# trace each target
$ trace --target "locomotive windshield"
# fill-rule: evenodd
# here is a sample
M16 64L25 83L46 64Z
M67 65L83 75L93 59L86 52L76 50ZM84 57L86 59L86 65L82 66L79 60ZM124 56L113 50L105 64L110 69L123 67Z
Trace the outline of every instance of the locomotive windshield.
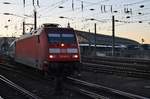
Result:
M61 35L59 34L48 34L48 40L50 43L54 43L61 42Z
M49 43L56 43L60 42L65 43L74 43L76 41L75 36L74 34L63 34L65 33L61 34L55 33L56 34L52 33L54 34L48 34L48 39Z

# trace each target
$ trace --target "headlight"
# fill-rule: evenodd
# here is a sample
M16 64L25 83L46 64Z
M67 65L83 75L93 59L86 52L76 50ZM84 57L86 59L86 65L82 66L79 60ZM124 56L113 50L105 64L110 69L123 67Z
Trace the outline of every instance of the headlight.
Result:
M80 57L76 54L72 56L74 57L72 58L76 58Z
M49 55L49 58L52 59L56 57L55 55Z

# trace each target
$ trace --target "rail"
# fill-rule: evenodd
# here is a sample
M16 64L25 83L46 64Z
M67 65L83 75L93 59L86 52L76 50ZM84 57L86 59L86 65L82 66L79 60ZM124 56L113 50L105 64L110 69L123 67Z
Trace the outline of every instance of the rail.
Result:
M1 75L0 76L0 80L4 82L10 86L24 95L27 96L32 99L43 99L38 96L32 93L25 89L14 83L5 77Z
M150 66L148 63L147 65L145 64L133 63L135 62L131 63L132 60L129 62L128 63L122 62L118 60L112 59L111 58L111 61L109 57L107 61L107 59L105 56L103 60L102 56L101 58L84 57L84 59L82 56L82 69L85 71L98 72L118 74L119 72L119 76L121 74L134 77L139 77L150 78ZM147 62L149 62L148 60Z
M143 65L150 65L150 59L144 59L136 58L132 58L118 57L101 57L95 56L97 57L82 56L82 59L87 60L94 60L107 61L111 62L124 63L136 64Z
M150 99L150 98L138 95L130 93L129 93L122 91L114 89L100 85L95 84L80 80L75 78L69 77L66 78L69 79L71 81L79 84L82 85L94 88L98 90L102 90L113 94L114 95L115 94L122 97L132 99ZM104 98L99 98L101 99L105 98L103 97ZM89 93L88 93L86 94L91 94Z
M148 78L149 80L150 76L150 72L148 71L141 70L137 70L133 68L121 67L117 67L109 65L105 65L90 63L82 63L83 65L82 64L82 69L83 71L87 71L97 73L102 73L111 74L118 75L118 73L120 77L121 75L124 76L129 76L139 78Z

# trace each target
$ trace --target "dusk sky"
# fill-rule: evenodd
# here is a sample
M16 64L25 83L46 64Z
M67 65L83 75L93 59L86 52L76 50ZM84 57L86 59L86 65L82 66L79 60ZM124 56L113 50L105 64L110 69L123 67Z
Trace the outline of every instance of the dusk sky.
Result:
M112 15L116 16L114 17L116 18L114 19L119 21L115 22L115 32L116 36L132 39L137 41L141 43L141 41L142 37L145 41L144 43L150 43L150 9L149 4L150 6L150 0L39 0L39 4L37 0L34 0L35 1L34 5L37 11L38 20L38 26L39 26L43 23L57 23L61 25L62 27L66 27L68 22L69 22L71 26L75 29L85 31L89 31L89 29L92 33L94 30L94 23L97 23L97 32L100 34L111 35L112 33ZM0 36L20 36L22 33L22 23L24 19L26 23L33 23L33 0L27 0L25 2L25 7L23 4L23 0L0 0L0 7L1 5L0 14ZM4 13L10 13L13 15L4 15ZM30 26L26 26L27 32L30 28ZM90 20L91 18L95 19L94 21ZM58 17L62 16L65 18L60 18ZM6 2L8 3L9 2L11 4L5 4ZM26 17L27 15L31 17Z

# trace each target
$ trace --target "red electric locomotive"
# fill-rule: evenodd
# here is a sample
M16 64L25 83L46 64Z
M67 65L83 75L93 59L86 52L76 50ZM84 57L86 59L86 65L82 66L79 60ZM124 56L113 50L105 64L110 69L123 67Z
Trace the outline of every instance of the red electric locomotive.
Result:
M35 31L32 32L31 35L25 35L17 40L16 39L15 48L15 61L26 65L43 71L49 73L54 73L59 74L64 73L64 72L69 74L75 72L73 71L79 70L80 58L80 54L78 42L76 35L73 29L71 28L62 28L57 26L59 25L55 24L43 24L43 26Z

